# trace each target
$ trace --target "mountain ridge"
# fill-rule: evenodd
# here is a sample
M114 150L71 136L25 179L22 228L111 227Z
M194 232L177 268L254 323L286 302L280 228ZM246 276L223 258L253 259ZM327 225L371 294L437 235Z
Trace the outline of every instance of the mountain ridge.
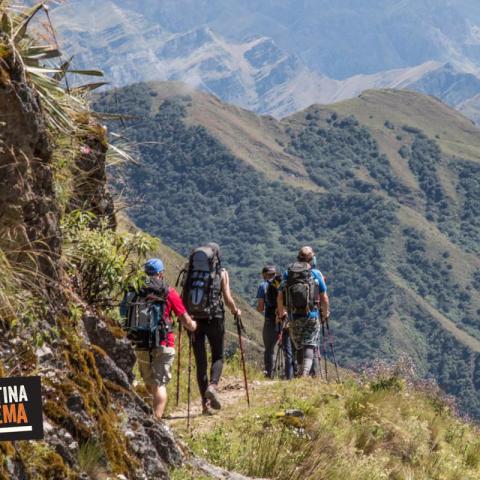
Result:
M317 103L330 103L353 97L370 88L409 88L432 94L458 108L468 102L469 107L463 110L477 119L476 103L472 100L480 90L480 80L472 70L451 59L425 59L416 63L370 73L357 73L339 80L313 68L304 60L299 52L292 52L267 35L258 33L235 39L220 33L208 22L192 25L185 31L169 31L169 27L163 25L164 18L148 15L142 9L121 1L113 0L103 3L99 13L88 0L78 0L71 5L54 8L53 15L60 27L60 33L79 66L101 65L114 86L122 86L139 81L154 81L177 80L216 95L223 100L257 112L271 114L279 118ZM95 10L102 20L98 21L90 17ZM111 10L115 15L108 15Z

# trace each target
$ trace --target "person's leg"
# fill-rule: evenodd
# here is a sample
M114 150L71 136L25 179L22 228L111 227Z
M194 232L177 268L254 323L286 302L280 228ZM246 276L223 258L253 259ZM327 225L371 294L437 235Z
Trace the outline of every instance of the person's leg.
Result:
M310 345L306 346L304 346L303 351L303 362L301 371L301 375L304 376L309 376L311 371L314 357L314 353L315 347Z
M303 376L309 376L311 371L314 357L315 346L318 344L319 322L317 318L313 317L306 317L301 320L301 340L303 348L303 362L299 366L299 373Z
M166 386L171 378L171 368L175 354L175 349L172 347L159 347L154 349L150 352L146 351L136 351L140 372L146 386L152 395L153 399L152 404L154 417L161 419L164 413L167 402L167 393Z
M276 323L274 319L270 319L266 318L264 322L263 333L263 340L265 349L264 354L264 361L265 375L271 378L273 369L274 359L274 354L275 346L277 338Z
M316 377L320 375L320 369L318 351L318 347L315 347L314 351L314 355L312 367L310 374L312 377Z
M212 363L210 373L210 382L205 393L205 398L213 409L218 410L221 408L221 404L217 389L223 369L224 343L224 322L220 320L210 322L206 330L206 336L210 346Z
M304 333L304 329L305 317L297 317L290 320L289 326L289 330L293 348L294 348L294 357L293 361L296 363L295 370L296 376L301 376L302 372L303 359Z
M296 365L296 371L297 377L302 375L303 371L304 353L304 346L297 348L295 353Z
M211 350L211 355L212 363L210 373L210 384L217 385L219 383L223 369L224 351L224 339L225 333L224 322L222 319L217 321L212 321L209 326L206 334Z
M208 377L207 373L208 367L207 355L205 341L205 326L200 320L197 324L197 329L194 333L192 339L192 346L195 359L197 380L198 386L202 400L204 402L205 393L208 386Z
M291 380L294 376L294 357L293 348L288 329L284 329L282 337L282 346L284 351L285 365L285 376L287 380Z
M166 386L162 385L154 385L150 387L150 391L153 397L153 409L154 415L157 419L161 419L163 416L167 402L167 391Z

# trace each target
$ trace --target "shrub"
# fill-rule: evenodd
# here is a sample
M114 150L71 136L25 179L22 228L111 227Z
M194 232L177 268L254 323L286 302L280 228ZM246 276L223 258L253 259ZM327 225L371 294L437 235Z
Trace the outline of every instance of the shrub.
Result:
M74 280L74 285L80 295L92 305L109 305L113 299L117 299L122 292L130 286L138 286L143 279L141 264L147 253L155 249L158 244L156 240L144 233L128 234L118 234L108 226L107 222L101 220L96 227L91 226L95 216L89 212L73 211L64 218L62 228L65 239L65 253L67 261L67 269Z

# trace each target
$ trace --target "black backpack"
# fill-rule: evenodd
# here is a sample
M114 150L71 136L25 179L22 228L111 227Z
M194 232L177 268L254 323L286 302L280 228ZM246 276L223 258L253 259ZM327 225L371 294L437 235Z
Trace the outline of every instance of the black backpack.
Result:
M277 304L277 299L279 288L281 281L281 275L277 274L272 280L268 281L266 289L265 298L265 316L268 318L274 318L276 314Z
M135 291L128 292L126 300L127 314L124 326L128 337L137 349L146 350L150 351L154 348L159 347L167 338L168 333L172 331L173 326L170 320L165 320L166 299L167 299L169 288L161 279L148 279L144 287L137 292Z
M205 245L194 250L190 255L187 269L180 273L182 277L182 299L189 314L196 319L211 319L223 316L223 304L221 292L221 263L218 248L212 245Z
M319 287L315 282L311 272L311 265L305 262L296 262L289 266L287 273L287 277L285 290L286 300L286 307L289 312L295 314L307 314L316 308L319 300Z

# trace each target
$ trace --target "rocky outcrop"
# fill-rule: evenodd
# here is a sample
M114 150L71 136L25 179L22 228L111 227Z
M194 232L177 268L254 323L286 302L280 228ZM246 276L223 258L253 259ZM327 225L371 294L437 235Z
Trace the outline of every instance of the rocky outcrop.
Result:
M52 174L52 152L39 100L25 79L23 70L19 60L11 54L1 58L0 65L0 244L10 255L10 261L28 265L35 271L39 270L42 278L48 284L55 283L59 278L58 260L60 256L61 242L58 205L55 198Z
M164 424L153 419L151 408L135 391L132 385L135 353L119 328L106 318L100 316L81 298L73 292L70 282L62 268L62 239L59 225L63 209L57 197L53 173L57 139L53 137L47 126L39 97L27 79L21 64L13 54L0 57L0 250L19 271L29 271L28 282L24 287L42 307L35 310L34 318L18 319L10 325L0 322L0 376L40 374L42 381L45 438L43 442L21 442L17 446L4 441L0 447L0 479L25 480L36 478L63 480L70 478L92 478L81 460L85 447L93 445L99 456L99 469L115 478L142 479L169 479L169 468L182 464L182 454L171 431ZM105 129L88 120L83 138L74 140L80 145L69 179L71 192L65 208L93 212L96 216L94 223L106 220L111 229L116 227L112 198L108 195L105 169L107 145Z
M106 167L106 155L108 148L108 144L105 129L99 125L90 126L91 132L80 140L80 147L73 168L72 177L73 181L72 192L68 207L69 210L78 210L89 211L96 215L97 219L106 219L111 227L115 228L116 224L114 210L113 200L107 188Z

